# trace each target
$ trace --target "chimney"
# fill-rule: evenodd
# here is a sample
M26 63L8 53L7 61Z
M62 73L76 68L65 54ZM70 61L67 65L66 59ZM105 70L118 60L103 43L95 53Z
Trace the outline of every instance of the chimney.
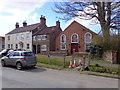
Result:
M45 16L41 15L40 20L40 24L46 25L46 20Z
M23 23L23 27L27 26L27 24L25 20Z
M16 21L15 28L19 28L19 23L17 22Z
M60 21L58 21L60 20L56 21L56 27L60 27Z

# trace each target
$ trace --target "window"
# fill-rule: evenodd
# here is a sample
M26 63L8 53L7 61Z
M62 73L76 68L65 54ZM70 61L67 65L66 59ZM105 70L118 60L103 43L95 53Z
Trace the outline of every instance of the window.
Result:
M16 49L18 49L18 44L16 44Z
M26 39L29 39L29 33L26 33Z
M62 34L60 38L60 44L61 42L60 46L61 50L65 50L66 48L66 35Z
M71 37L71 42L74 43L78 43L78 34L73 34Z
M8 36L8 40L10 40L10 36Z
M20 54L23 56L35 56L33 52L24 52Z
M29 44L27 44L27 49L29 49Z
M47 45L42 45L41 47L41 51L47 51Z
M19 34L16 34L16 40L19 40Z
M84 38L85 42L86 43L91 43L92 41L92 37L91 33L87 32L84 37L85 39Z
M5 48L5 45L2 45L2 49Z
M9 56L14 56L14 52L11 52Z
M8 48L10 49L10 44L8 44Z
M90 50L90 48L92 40L92 34L88 32L86 34L85 32L84 38L85 46L85 50L88 51Z
M62 34L60 38L60 42L62 43L66 43L66 35Z
M89 52L91 44L92 43L85 43L85 50Z
M21 34L21 39L24 39L24 34Z
M11 44L11 49L13 49L13 44Z
M39 40L46 40L47 36L48 35L38 35L37 38Z
M20 53L19 52L15 52L14 55L15 56L20 56Z
M66 50L66 44L65 43L61 43L61 50Z
M36 36L33 36L33 40L36 41Z

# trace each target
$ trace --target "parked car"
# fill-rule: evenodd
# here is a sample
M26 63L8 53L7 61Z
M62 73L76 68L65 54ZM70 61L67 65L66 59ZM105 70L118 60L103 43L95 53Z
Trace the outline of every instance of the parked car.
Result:
M5 49L1 51L0 54L0 58L7 55L11 49Z
M15 67L19 70L24 68L22 67L30 66L35 67L37 63L36 57L34 53L30 51L12 51L12 52L5 56L1 58L1 63L2 67L4 67L8 65L17 66Z

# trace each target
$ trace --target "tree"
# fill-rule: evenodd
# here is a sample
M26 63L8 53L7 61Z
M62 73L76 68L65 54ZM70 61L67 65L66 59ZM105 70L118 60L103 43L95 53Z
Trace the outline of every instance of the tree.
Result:
M60 17L60 19L65 20L67 21L72 19L73 18L77 17L81 19L88 20L94 19L94 22L96 18L98 24L98 21L101 27L103 38L103 40L106 46L110 45L109 44L110 36L110 29L113 29L120 30L120 2L61 2L59 3L55 3L55 8L53 9L56 13L63 14L63 17Z

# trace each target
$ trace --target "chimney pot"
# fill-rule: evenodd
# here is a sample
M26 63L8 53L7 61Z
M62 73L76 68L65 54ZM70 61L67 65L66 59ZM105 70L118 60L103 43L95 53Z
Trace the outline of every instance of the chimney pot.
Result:
M41 15L40 20L40 24L46 25L46 20L45 16Z
M15 28L19 28L19 23L17 22L16 21Z
M23 23L23 27L27 26L27 24L25 20Z
M56 26L59 27L60 27L60 21L58 21L60 20L56 21Z

